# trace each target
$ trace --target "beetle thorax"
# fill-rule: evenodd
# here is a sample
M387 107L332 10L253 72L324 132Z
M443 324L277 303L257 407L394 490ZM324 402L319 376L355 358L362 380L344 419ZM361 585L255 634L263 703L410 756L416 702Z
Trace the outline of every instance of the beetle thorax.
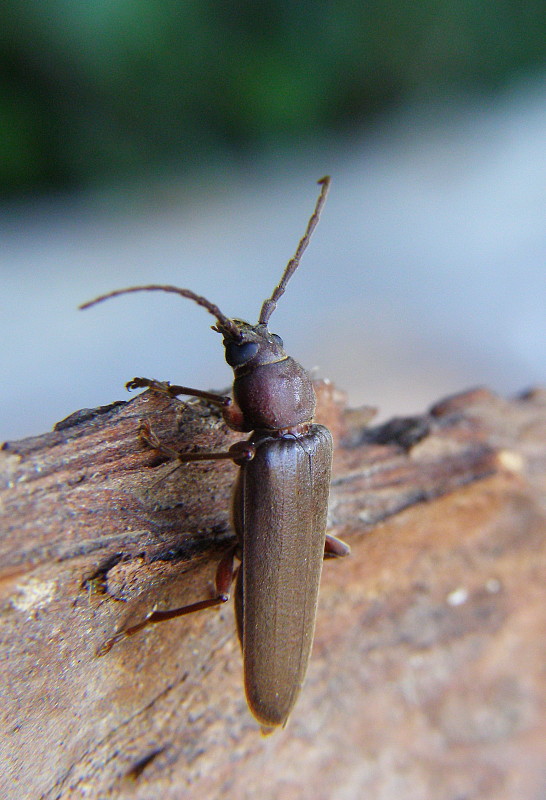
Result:
M234 370L235 376L233 391L235 400L241 410L244 421L244 431L259 430L275 431L311 422L314 415L316 400L311 379L302 366L284 352L282 338L270 332L264 324L252 325L242 321L233 320L242 334L239 341L224 332L224 343L227 361Z

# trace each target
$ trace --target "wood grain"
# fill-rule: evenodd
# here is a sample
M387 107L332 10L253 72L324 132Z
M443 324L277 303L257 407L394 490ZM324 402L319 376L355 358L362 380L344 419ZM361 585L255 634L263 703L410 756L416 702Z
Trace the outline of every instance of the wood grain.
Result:
M327 383L319 384L319 421L331 427L337 443L330 507L330 531L351 543L353 557L324 567L315 644L307 681L287 728L264 740L246 707L232 609L229 605L147 628L98 658L97 650L118 628L140 621L152 607L167 608L205 598L218 560L232 540L228 500L236 468L229 463L209 462L173 468L138 440L139 421L148 420L159 437L179 449L221 449L238 438L204 402L181 403L147 392L127 402L77 413L43 436L5 444L0 454L0 652L2 683L0 796L7 798L279 798L286 800L375 797L535 799L546 794L545 741L546 393L538 390L508 401L480 388L440 402L424 415L369 428L367 411L346 411L343 394Z

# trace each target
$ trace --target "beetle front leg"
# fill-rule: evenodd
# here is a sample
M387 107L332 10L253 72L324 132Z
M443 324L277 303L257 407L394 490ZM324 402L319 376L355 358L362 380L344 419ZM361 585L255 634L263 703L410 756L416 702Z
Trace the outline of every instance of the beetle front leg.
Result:
M243 432L249 430L246 424L243 412L230 396L191 388L179 385L171 385L168 381L163 382L152 379L137 377L126 383L126 387L129 391L139 388L148 388L153 391L166 395L171 398L175 398L179 395L184 395L197 397L205 400L220 407L225 421L228 426L234 430Z
M324 553L324 559L344 557L350 555L351 549L348 544L330 534L326 534Z
M167 381L161 381L140 377L136 377L126 383L126 389L130 391L140 388L148 388L158 393L165 394L172 398L182 395L193 396L201 398L223 407L230 405L233 400L228 396L222 395L212 392L205 391L179 385L172 385Z
M233 546L223 557L219 563L216 573L215 582L216 595L213 597L178 608L165 611L152 610L142 622L119 631L104 643L97 652L97 656L102 656L109 652L114 645L120 641L135 634L149 625L169 620L204 609L225 603L230 599L230 588L235 576L234 559L237 548Z

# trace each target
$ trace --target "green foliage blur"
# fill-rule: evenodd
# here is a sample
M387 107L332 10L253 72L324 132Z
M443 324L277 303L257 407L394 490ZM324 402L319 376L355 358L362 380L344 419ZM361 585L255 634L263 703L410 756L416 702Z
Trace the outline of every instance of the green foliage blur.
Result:
M544 67L546 51L546 4L544 0L423 0L408 3L389 0L318 2L288 0L216 2L202 0L3 0L0 22L0 190L4 195L97 185L175 165L180 172L203 168L208 162L293 144L307 137L351 129L392 105L424 96L496 91L514 77Z

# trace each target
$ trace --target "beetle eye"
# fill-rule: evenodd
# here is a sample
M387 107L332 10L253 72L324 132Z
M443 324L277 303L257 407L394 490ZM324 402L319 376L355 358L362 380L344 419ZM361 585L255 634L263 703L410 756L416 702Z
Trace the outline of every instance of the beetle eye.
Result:
M271 338L281 347L285 346L284 345L284 343L281 337L276 334L271 334Z
M244 364L252 358L257 352L260 346L255 342L249 342L238 344L235 342L229 342L225 344L225 358L228 364L233 367L240 366Z

